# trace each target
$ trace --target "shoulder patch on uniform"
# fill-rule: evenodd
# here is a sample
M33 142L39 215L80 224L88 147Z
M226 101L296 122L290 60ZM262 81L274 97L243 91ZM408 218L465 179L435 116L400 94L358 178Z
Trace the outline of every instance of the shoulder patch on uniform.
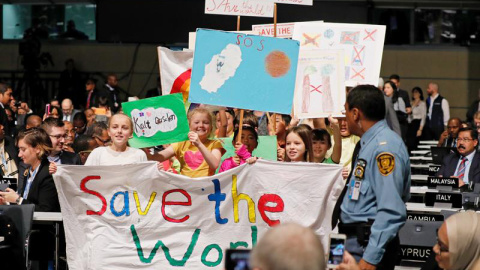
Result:
M380 172L383 176L388 176L394 170L395 166L395 160L394 156L390 153L386 152L383 152L376 156L377 165Z

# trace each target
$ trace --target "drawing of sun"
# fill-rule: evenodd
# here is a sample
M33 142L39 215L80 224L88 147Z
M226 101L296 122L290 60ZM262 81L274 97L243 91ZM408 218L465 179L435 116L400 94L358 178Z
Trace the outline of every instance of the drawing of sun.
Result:
M291 62L289 58L285 53L281 51L276 50L271 52L266 56L265 61L265 68L268 74L275 78L283 76L288 73L289 69L290 71Z

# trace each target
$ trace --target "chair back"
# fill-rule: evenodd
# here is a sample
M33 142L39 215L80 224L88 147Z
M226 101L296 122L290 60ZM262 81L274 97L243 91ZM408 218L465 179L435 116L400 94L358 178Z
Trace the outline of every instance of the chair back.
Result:
M10 217L14 223L17 230L17 237L14 241L20 245L18 246L24 247L25 245L27 235L32 228L33 216L35 205L33 204L28 204L24 205L0 205L0 214L5 215Z

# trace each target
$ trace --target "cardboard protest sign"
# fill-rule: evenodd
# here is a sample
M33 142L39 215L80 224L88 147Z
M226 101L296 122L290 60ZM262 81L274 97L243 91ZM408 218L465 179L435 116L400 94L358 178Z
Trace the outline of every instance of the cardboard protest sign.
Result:
M196 43L189 99L190 102L263 111L267 111L286 114L291 114L299 47L298 41L257 36L202 29L197 29Z
M189 32L188 50L194 51L195 50L196 36L196 32ZM237 33L253 35L257 35L258 33L254 31L226 31L228 32Z
M345 91L344 66L344 54L343 50L327 50L319 49L317 50L300 50L299 63L298 62L296 85L295 96L294 115L299 118L312 118L327 117L331 115L335 117L344 117L343 113L346 95Z
M130 102L122 103L123 111L133 120L133 138L129 140L130 146L138 148L148 147L188 140L188 136L189 128L185 108L183 101L182 94L178 93L169 95L156 97Z
M294 23L278 23L277 26L277 36L275 37L284 38L291 38L293 34L294 27ZM263 24L261 25L252 25L252 31L256 32L258 35L262 36L266 36L273 37L274 35L274 25L272 24Z
M113 166L89 166L87 171L83 166L59 165L54 179L59 195L66 237L68 265L71 270L91 269L223 269L225 248L252 248L270 227L280 223L295 222L312 228L319 236L326 249L331 228L331 217L337 199L343 188L340 165L309 163L285 163L259 160L255 165L244 165L214 176L194 179L157 170L155 162Z
M361 84L368 84L377 85L380 72L384 43L386 27L382 25L352 24L324 23L295 23L293 39L300 41L302 50L329 49L343 49L345 60L345 80L346 86L355 86Z
M274 5L273 0L230 0L226 1L210 0L205 0L205 13L208 14L231 15L240 16L273 17Z
M252 155L266 160L275 161L277 160L277 140L276 136L258 136L258 145L253 152ZM222 164L224 160L231 157L235 155L235 149L232 143L233 139L229 137L227 138L220 138L224 149L225 149L226 153L222 156L220 165ZM219 167L216 172L218 173L220 166Z
M159 61L159 68L162 90L162 94L165 95L177 93L182 93L184 102L188 101L188 95L190 87L190 80L193 61L193 52L189 51L173 51L167 48L159 46L157 50Z
M253 156L262 158L266 160L275 161L277 160L277 140L276 136L258 136L258 144L257 148L252 152ZM220 138L223 146L226 152L222 157L222 161L227 158L231 157L235 155L235 151L234 147L232 143L233 138Z

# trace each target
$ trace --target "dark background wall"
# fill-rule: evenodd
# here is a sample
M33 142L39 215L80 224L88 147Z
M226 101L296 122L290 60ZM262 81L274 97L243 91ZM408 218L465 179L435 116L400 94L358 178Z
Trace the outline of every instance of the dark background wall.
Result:
M230 31L236 30L237 17L233 16L216 15L204 14L205 0L100 0L97 6L97 39L101 42L147 43L166 44L180 44L188 42L188 32L194 32L196 28L206 28ZM331 22L354 23L367 23L367 2L344 2L322 1L316 3L311 7L296 5L278 4L278 22L290 22L316 20L322 20ZM241 17L241 30L251 30L251 24L260 24L273 23L273 18Z

